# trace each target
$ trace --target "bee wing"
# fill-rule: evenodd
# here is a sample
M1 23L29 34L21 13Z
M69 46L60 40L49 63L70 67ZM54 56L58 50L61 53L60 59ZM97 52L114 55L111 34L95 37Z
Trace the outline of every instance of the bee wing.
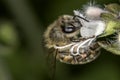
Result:
M49 52L47 56L47 63L49 71L48 70L50 78L52 80L56 79L55 78L56 66L56 60L57 50L53 49L52 47L50 50L49 48Z

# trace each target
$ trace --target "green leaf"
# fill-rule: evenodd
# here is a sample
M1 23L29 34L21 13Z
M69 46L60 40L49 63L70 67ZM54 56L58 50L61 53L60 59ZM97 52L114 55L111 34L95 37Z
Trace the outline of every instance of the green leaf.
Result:
M120 21L116 20L117 21L113 20L115 21L112 20L110 22L109 20L106 24L106 28L104 32L100 37L103 37L111 35L120 30Z
M100 42L98 42L99 45L106 50L114 54L119 55L120 55L120 46L116 45L118 44L107 45Z
M110 40L106 41L99 41L98 44L103 48L108 51L114 53L112 54L120 55L120 32L119 32L115 35L117 36L113 35L114 36L107 38ZM114 37L114 38L113 39L113 37ZM110 43L109 44L109 42L110 42Z

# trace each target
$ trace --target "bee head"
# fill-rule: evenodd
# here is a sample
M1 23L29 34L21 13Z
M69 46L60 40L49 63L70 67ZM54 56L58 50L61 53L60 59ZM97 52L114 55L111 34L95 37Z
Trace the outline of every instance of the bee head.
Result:
M76 33L77 35L80 29L81 25L82 24L78 21L73 19L73 16L68 15L64 15L59 19L60 23L61 30L67 37L71 37L76 35Z

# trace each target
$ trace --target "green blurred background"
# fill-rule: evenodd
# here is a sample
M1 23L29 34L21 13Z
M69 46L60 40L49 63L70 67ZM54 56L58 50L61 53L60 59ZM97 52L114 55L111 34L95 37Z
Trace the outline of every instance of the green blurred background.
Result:
M50 80L50 75L48 74L52 73L49 67L48 66L46 56L48 54L47 50L44 46L44 43L43 34L49 24L51 23L61 15L66 14L73 14L73 10L76 9L81 9L82 5L87 3L90 1L88 0L0 0L0 80ZM62 63L58 62L57 60L55 78L57 80L120 80L120 56L115 55L108 52L102 49L101 51L101 55L94 61L90 63L83 65L70 65ZM116 0L96 0L97 3L102 5L102 6L109 3L117 3L120 1Z

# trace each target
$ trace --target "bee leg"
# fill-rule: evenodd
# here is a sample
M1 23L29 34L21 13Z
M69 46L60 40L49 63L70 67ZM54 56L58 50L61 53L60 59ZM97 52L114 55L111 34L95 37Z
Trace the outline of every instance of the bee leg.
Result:
M92 40L90 39L88 39L84 41L77 47L77 53L75 54L79 54L80 47L81 48L87 47L89 46L85 44L87 43Z
M73 20L74 20L80 24L81 27L82 25L81 21L76 17L79 17L75 15L74 17L73 15Z
M94 38L93 38L89 41L88 46L92 45L90 44L96 39Z
M57 49L64 49L71 46L75 44L76 43L72 43L64 46L56 46L55 44L54 48Z
M56 58L58 51L58 49L56 49L54 53L54 63L52 64L53 70L51 74L52 74L52 76L51 80L55 80L56 67Z
M80 42L81 43L76 43L75 45L71 47L70 51L71 55L75 55L74 56L79 54L74 53L74 48L80 44L82 43Z

